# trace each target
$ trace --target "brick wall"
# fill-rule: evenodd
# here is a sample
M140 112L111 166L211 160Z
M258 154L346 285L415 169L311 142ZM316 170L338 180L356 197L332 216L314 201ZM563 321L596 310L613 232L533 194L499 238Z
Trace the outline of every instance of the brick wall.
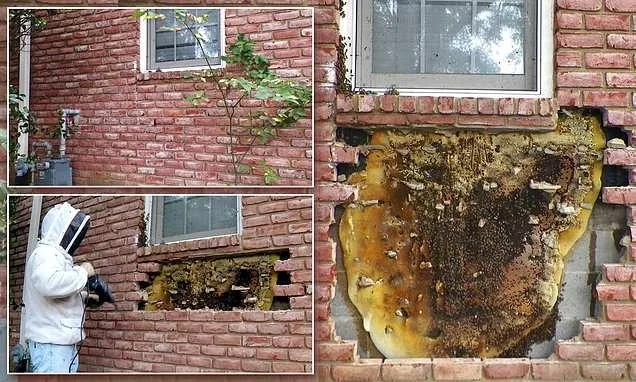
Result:
M44 29L34 34L31 43L31 88L30 107L37 117L38 125L43 131L57 125L59 109L80 109L80 129L67 143L67 152L72 161L75 183L81 185L124 185L208 186L234 184L234 176L229 149L228 125L220 94L212 85L182 78L182 72L139 73L139 19L132 17L133 10L66 10L46 17L48 23ZM312 10L308 9L252 10L227 10L225 20L226 44L231 44L240 33L255 41L255 51L271 60L272 67L280 76L310 83L312 76ZM308 107L306 117L289 128L281 129L274 140L264 145L257 144L243 160L252 170L240 175L239 183L247 185L263 184L263 170L258 166L262 161L274 168L280 177L279 185L311 185L311 146L312 140L311 111ZM235 114L240 143L247 144L249 137L248 109L242 106ZM194 107L183 98L200 89L207 89L211 107ZM277 104L250 99L242 103L260 111L274 112ZM48 137L42 133L30 136L30 142Z
M82 371L188 372L217 371L296 373L312 373L312 232L311 228L312 200L311 196L246 196L242 198L244 229L242 236L212 238L138 249L139 224L144 208L143 196L106 197L77 196L73 197L44 197L42 217L51 206L65 200L92 216L91 228L75 256L75 262L91 261L100 276L111 285L116 301L115 305L106 304L98 310L88 312L86 323L87 337L81 351ZM157 271L160 263L168 260L248 252L256 249L284 249L289 251L289 259L276 261L274 271L288 272L291 280L288 285L278 285L273 289L274 296L289 296L289 310L262 311L246 310L223 311L201 310L149 311L137 310L138 303L147 299L138 283L149 281L149 272ZM30 198L22 197L19 201L11 231L9 281L15 300L20 303L30 210ZM19 334L19 312L10 308L10 340L15 344ZM170 259L155 256L171 253Z
M588 107L603 110L605 125L625 130L629 136L628 149L606 149L604 163L631 168L636 165L632 134L636 121L634 107L636 103L634 66L636 42L636 2L628 0L558 0L555 24L556 42L555 99L506 99L435 97L407 97L391 95L352 95L338 94L336 105L316 106L317 115L336 122L338 126L359 128L392 127L440 127L449 129L536 130L553 129L557 110L562 107ZM333 181L337 179L336 164L357 163L360 154L357 148L333 140L333 131L316 124L318 138L316 150L318 185L316 191L318 202L316 213L317 300L318 371L321 380L478 380L483 379L588 380L636 380L636 302L635 295L636 247L632 244L624 254L620 264L605 264L603 278L597 288L598 297L603 307L601 315L594 321L581 322L581 334L574 339L559 342L553 355L548 359L358 359L355 341L343 341L338 337L330 313L330 303L337 287L335 278L336 238L330 229L334 221L334 207L356 198L356 189ZM632 168L629 187L606 187L603 191L603 202L627 205L632 241L636 239L634 225L636 197L636 176ZM329 42L325 49L331 51L334 41L323 41L316 30L318 44Z

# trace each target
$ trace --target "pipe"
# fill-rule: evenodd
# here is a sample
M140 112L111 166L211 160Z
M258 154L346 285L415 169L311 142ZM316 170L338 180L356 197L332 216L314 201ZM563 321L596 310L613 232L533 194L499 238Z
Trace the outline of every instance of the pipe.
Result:
M33 196L32 199L31 214L28 237L27 249L25 259L25 265L38 242L42 205L42 195L39 196ZM20 338L19 342L26 347L26 339L23 334L23 326L24 320L20 320ZM24 283L27 277L23 277L23 285L22 290L24 290ZM22 314L23 307L21 307L21 317L25 317Z

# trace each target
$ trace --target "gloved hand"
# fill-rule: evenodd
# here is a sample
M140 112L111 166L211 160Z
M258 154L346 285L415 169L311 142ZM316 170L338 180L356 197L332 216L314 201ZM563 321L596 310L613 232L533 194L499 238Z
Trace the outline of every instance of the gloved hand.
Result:
M94 276L95 275L95 271L92 265L88 262L85 262L80 265L80 266L85 269L88 275L88 277Z
M99 295L93 293L89 293L87 296L86 301L86 306L89 308L96 308L100 307L103 303L100 299Z

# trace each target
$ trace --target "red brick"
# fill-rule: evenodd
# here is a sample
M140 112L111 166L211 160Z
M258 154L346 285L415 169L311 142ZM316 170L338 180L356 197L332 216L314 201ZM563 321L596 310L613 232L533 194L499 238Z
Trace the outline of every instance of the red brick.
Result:
M481 114L495 114L495 102L493 99L487 98L482 98L478 99L478 112Z
M340 114L340 112L345 113L350 112L354 110L354 102L353 104L354 99L353 97L340 94L338 94L337 97L337 110Z
M629 344L607 344L607 356L609 360L614 361L636 361L636 343ZM632 317L636 319L636 316Z
M356 355L357 341L343 341L341 342L319 342L317 350L319 361L328 361L351 362L355 360Z
M532 371L532 375L534 379L557 380L575 380L579 379L578 366L577 362L554 361L538 360L533 360L531 365Z
M607 42L609 47L617 49L636 49L636 35L618 34L607 34Z
M597 295L599 300L603 301L607 301L630 300L630 294L629 285L625 284L609 284L601 283L596 286Z
M636 281L636 265L618 264L603 264L603 270L608 281L614 281L623 282Z
M410 114L405 114L409 124L412 126L442 125L453 125L457 119L457 115L453 114L420 114L416 115Z
M451 97L439 97L438 100L438 109L439 113L445 114L449 114L455 112L455 98Z
M557 33L556 36L558 47L567 48L603 48L605 43L604 35L600 34L581 34Z
M511 115L515 113L515 100L511 98L504 98L499 100L499 114L504 115Z
M272 373L297 373L306 372L302 363L292 362L272 362Z
M293 361L306 362L311 362L312 360L312 353L311 349L296 349L289 352L289 359Z
M382 360L364 360L359 363L343 364L334 364L332 367L332 376L335 381L342 381L361 382L376 381L380 380L381 364Z
M227 348L223 346L209 345L204 345L202 346L201 347L201 354L213 356L225 356L227 351Z
M598 87L602 86L603 81L601 73L591 72L558 72L557 75L557 86L562 87Z
M564 106L571 107L575 107L582 106L582 102L581 91L579 90L563 89L558 89L557 92L557 100L559 105Z
M216 334L218 335L214 335L214 345L224 345L237 346L241 345L242 341L242 339L240 335L228 334Z
M357 164L358 162L359 149L355 147L352 147L337 145L331 147L331 152L332 162L337 163L350 163Z
M588 68L631 68L632 56L625 53L616 53L605 52L601 53L585 53L585 63Z
M605 0L605 3L608 10L616 12L636 12L636 3L632 0Z
M268 373L271 369L271 362L259 360L243 359L241 362L241 367L242 371L249 372Z
M530 369L530 363L528 359L488 359L490 360L484 360L483 370L486 377L492 379L510 379L517 378L521 379L526 377Z
M407 381L426 380L432 378L432 361L427 359L386 359L381 369L382 380L389 381Z
M630 15L585 15L586 28L590 30L630 30Z
M559 28L564 29L579 29L583 28L583 18L580 13L558 12L557 15L557 24Z
M217 358L213 359L213 368L223 370L241 370L241 360L239 359L220 358Z
M582 67L582 62L581 53L576 51L559 51L556 55L557 66L562 67Z
M435 358L433 361L433 375L436 380L480 380L482 367L481 360L468 358Z
M504 117L491 115L467 116L462 115L458 117L457 124L460 126L464 125L498 126L502 126L506 124L506 120Z
M581 372L583 377L588 379L605 381L612 380L620 380L627 377L627 368L625 364L594 362L596 363L585 363L581 365Z
M350 186L342 185L325 185L316 189L316 197L318 201L335 201L342 202L349 201L356 198L357 193L355 188Z
M518 114L521 115L530 115L537 114L537 100L533 99L519 99L518 104Z
M400 96L399 99L399 112L410 113L412 113L416 112L416 97Z
M583 91L583 103L585 106L589 106L608 107L612 106L617 107L626 107L629 103L630 98L629 93L618 91Z
M384 95L379 97L380 99L380 109L385 112L391 112L396 111L397 104L398 100L397 96L393 95Z
M362 114L358 115L358 123L362 125L388 126L399 126L407 124L407 114L387 113L379 113L372 113Z
M559 342L557 345L557 353L561 359L578 361L585 360L602 360L604 357L604 345L596 343L572 342L565 341L567 342Z
M603 200L605 203L616 204L636 204L636 188L632 187L604 187L602 191L603 195ZM615 276L620 277L620 275L628 275L628 277L632 277L633 270L627 266L616 266L612 265L610 266L606 266L607 270L608 278L611 282L615 280L609 279L611 272L621 272ZM628 281L626 280L616 280L619 281ZM611 121L610 124L614 124Z
M375 97L372 95L358 95L358 101L357 103L359 112L370 112L374 111L375 107Z
M608 86L614 87L625 88L631 88L636 87L636 74L630 73L607 73L606 77Z
M477 114L478 112L477 103L477 99L473 98L463 98L459 100L459 112L462 114Z
M418 109L420 113L425 114L431 114L434 112L435 108L435 98L433 97L417 97L418 101Z
M607 319L611 321L636 321L636 304L620 304L608 303L605 307L606 311Z
M630 330L629 325L625 325L608 323L586 322L582 322L582 335L584 340L589 341L624 341L630 339Z
M565 9L579 10L592 11L596 11L602 9L602 4L601 0L557 0L558 7Z
M200 346L196 344L192 344L180 343L176 345L176 352L179 354L200 354Z

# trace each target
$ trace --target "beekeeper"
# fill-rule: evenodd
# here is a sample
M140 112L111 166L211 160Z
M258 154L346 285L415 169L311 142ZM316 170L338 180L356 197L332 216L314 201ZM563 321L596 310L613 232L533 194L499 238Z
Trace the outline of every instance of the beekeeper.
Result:
M95 272L92 265L87 262L80 265L74 265L72 256L82 241L90 225L90 216L82 212L65 202L54 206L45 216L42 222L40 239L26 263L23 296L22 325L21 342L26 342L30 355L31 372L41 372L64 373L77 371L79 360L77 344L84 339L83 323L85 310L84 303L89 296L85 289L89 277L94 276Z

